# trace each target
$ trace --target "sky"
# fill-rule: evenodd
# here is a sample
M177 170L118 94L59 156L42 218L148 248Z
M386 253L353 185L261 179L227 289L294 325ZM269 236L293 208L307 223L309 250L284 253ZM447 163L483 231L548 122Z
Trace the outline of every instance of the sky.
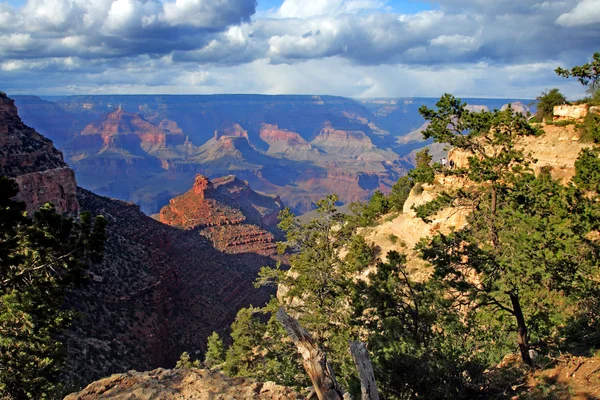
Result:
M375 97L438 97L445 93L468 97L534 98L547 89L557 87L570 98L583 97L585 90L579 83L556 76L553 69L584 64L600 47L600 0L257 0L82 0L0 0L0 89L10 94L60 95L75 94L205 94L218 93L327 94L360 98Z

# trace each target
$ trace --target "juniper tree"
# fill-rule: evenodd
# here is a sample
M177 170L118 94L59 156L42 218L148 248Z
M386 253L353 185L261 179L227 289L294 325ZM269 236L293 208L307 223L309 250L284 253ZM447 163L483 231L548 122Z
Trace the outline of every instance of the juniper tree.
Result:
M560 76L567 78L573 77L578 79L578 80L582 85L587 86L588 93L593 94L598 90L600 83L600 52L594 53L591 61L580 66L576 66L568 70L559 67L554 71Z
M429 241L422 241L419 247L424 258L434 265L436 278L445 283L463 312L470 310L483 311L498 319L508 314L516 324L517 341L523 361L532 364L529 352L529 326L532 322L537 326L558 310L558 295L576 281L582 269L589 265L591 250L586 234L590 231L575 212L579 202L585 201L584 196L568 194L569 189L554 181L548 172L536 177L528 167L528 157L515 146L519 136L537 134L536 130L528 125L524 116L512 112L510 108L504 111L469 112L461 101L450 95L444 95L437 104L437 110L421 107L420 112L431 123L423 135L437 142L448 143L468 154L469 167L444 173L465 176L470 183L454 193L443 193L444 199L431 206L425 205L418 211L424 217L446 207L461 207L469 212L468 225L448 235L438 234Z

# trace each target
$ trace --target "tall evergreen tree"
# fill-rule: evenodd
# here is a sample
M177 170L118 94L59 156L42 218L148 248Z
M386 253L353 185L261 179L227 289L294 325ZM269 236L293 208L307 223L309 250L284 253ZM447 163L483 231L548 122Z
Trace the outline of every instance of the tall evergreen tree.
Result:
M57 214L53 206L48 204L40 208L31 219L25 216L23 204L10 200L17 194L18 188L14 181L0 176L0 397L12 399L35 399L56 398L61 389L56 380L63 367L65 350L57 335L73 320L73 314L62 307L66 290L84 282L83 269L87 263L99 260L102 256L106 222L103 217L97 217L93 223L89 213L83 213L78 221Z
M426 138L432 137L437 142L448 143L470 154L468 169L452 172L468 177L471 184L453 194L445 194L446 201L435 203L436 207L423 206L424 214L431 214L446 206L467 208L470 213L467 226L449 235L438 234L430 241L421 242L420 248L425 259L434 265L436 278L445 283L452 293L456 293L456 306L466 310L485 312L499 320L508 314L513 320L520 352L524 362L531 365L529 333L532 324L538 327L551 325L561 302L558 297L581 277L581 272L592 264L592 245L586 237L590 227L577 217L575 209L587 200L574 188L566 188L553 180L547 172L537 177L528 169L527 156L514 145L520 135L537 134L536 130L529 126L523 116L511 110L475 113L469 112L461 101L450 95L444 95L437 104L437 111L423 107L419 111L431 124L424 133Z

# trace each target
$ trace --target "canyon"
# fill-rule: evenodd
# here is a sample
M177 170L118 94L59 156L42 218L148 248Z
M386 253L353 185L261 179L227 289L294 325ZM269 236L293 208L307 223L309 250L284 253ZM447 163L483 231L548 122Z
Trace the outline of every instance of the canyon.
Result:
M280 199L258 194L245 182L231 176L210 180L200 175L187 195L173 199L163 216L179 216L163 223L144 214L136 204L101 196L78 186L73 173L51 141L23 123L12 100L0 92L0 167L2 174L14 178L20 189L17 199L24 201L30 213L48 202L53 203L59 213L75 217L82 211L88 211L93 215L102 215L108 220L106 250L102 261L87 267L88 282L67 293L65 305L76 313L78 319L59 337L68 347L67 363L60 380L70 387L78 387L95 379L135 368L141 370L173 365L183 351L195 351L196 357L205 351L206 339L213 331L222 332L228 329L238 310L251 304L264 304L273 293L269 290L254 288L253 283L261 267L283 261L277 254L275 240L280 234L276 227L276 216L282 206ZM118 111L104 126L90 126L83 136L100 136L101 146L112 146L119 141L110 129L114 124L136 126L144 123L139 117ZM179 133L173 123L165 122L139 140L160 149ZM202 222L193 224L185 222L198 216L202 215Z
M414 165L414 152L432 143L423 140L420 131L424 122L418 112L420 104L431 106L436 100L407 98L356 100L332 96L286 95L89 95L45 100L34 96L14 96L24 121L52 140L65 155L65 160L74 171L79 185L98 194L136 203L147 215L156 214L173 198L187 192L198 173L212 179L230 175L246 181L258 192L277 196L298 215L313 210L317 200L332 192L338 194L342 204L368 199L377 189L385 192ZM517 99L464 99L482 109L500 108L508 103L516 103ZM443 146L434 145L434 155L440 157L446 154Z

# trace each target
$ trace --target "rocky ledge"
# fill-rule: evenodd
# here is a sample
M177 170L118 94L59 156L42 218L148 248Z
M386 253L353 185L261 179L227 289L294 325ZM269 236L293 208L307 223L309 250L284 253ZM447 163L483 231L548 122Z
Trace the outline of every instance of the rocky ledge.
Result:
M219 372L202 369L179 369L167 370L160 368L149 372L142 372L130 371L124 374L117 374L92 383L80 392L69 395L64 400L90 400L102 399L123 400L127 399L138 400L205 400L236 399L240 400L251 399L272 399L276 400L291 399L301 399L305 397L289 388L277 385L272 382L263 383L241 378L228 378Z

